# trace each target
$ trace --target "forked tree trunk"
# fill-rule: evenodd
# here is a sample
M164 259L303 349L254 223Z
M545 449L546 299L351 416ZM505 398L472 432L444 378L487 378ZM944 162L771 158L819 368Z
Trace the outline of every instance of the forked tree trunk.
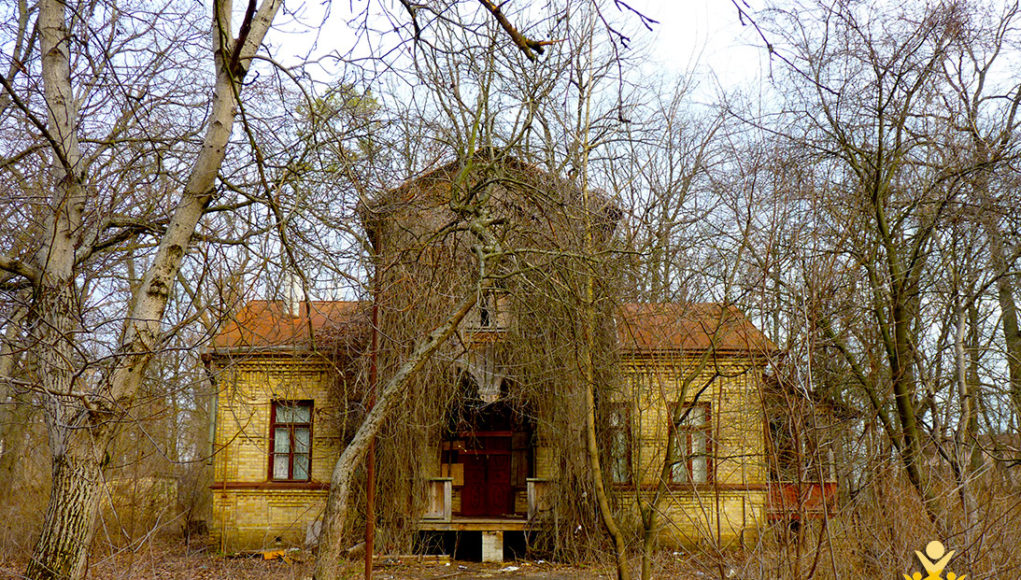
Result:
M81 289L76 282L76 253L87 196L77 135L81 129L70 77L69 8L60 0L41 0L39 21L42 43L42 70L48 115L47 134L55 160L53 206L46 237L36 258L38 270L33 279L35 299L30 320L38 384L46 400L47 425L52 455L52 488L42 532L25 573L31 579L78 579L84 576L97 515L107 448L116 432L116 425L131 405L161 340L161 323L169 295L197 225L213 197L216 178L230 138L240 85L283 0L264 0L258 11L250 11L240 27L242 38L230 39L231 0L217 0L213 7L212 34L216 81L206 133L170 222L144 279L134 292L125 315L121 342L106 373L95 384L82 378L80 352L79 311Z

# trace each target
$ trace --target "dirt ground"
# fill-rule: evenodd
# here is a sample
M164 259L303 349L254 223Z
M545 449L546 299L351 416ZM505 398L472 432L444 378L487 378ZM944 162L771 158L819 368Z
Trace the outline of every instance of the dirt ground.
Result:
M94 554L90 562L88 577L95 580L219 580L223 579L282 580L303 580L311 576L312 555L302 551L288 553L289 562L282 559L266 560L260 555L222 556L205 547L186 547L182 540L152 540L138 549ZM605 566L568 566L539 560L531 561L520 560L496 564L451 560L440 557L381 557L374 569L374 578L379 580L492 578L500 580L576 580L615 577L613 570ZM21 578L26 562L19 558L0 560L0 578ZM352 562L345 565L345 578L361 578L362 562Z

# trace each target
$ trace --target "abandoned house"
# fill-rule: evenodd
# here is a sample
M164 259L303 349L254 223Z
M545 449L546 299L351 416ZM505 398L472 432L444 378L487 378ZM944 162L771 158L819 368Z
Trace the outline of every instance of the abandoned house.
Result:
M500 560L505 534L555 534L562 528L600 531L589 490L591 475L584 440L586 383L593 386L603 477L619 521L632 531L641 529L643 509L663 514L653 531L663 544L747 542L769 521L768 425L762 394L764 370L777 348L736 308L714 304L635 303L621 300L608 264L592 266L593 246L610 244L618 211L600 195L589 196L530 166L507 157L449 164L381 196L360 210L376 262L375 295L367 301L259 300L246 303L222 329L205 358L216 385L212 532L225 552L304 543L323 512L333 465L358 425L370 395L370 358L376 358L379 385L388 379L419 338L440 325L459 298L475 290L479 298L452 335L408 385L377 442L378 543L407 549L408 538L431 534L474 534L481 539L483 559ZM480 239L498 260L478 265ZM480 271L499 280L480 291ZM377 358L368 356L373 332L379 342ZM480 222L494 235L479 235ZM370 323L374 302L378 323ZM355 525L364 512L348 517Z

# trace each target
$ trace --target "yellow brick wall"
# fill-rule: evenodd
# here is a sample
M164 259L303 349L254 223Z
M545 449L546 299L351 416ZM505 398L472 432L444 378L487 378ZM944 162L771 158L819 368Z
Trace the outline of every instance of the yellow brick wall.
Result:
M308 526L318 518L325 505L327 491L318 490L213 490L213 519L211 530L219 549L226 553L280 547L303 546Z
M269 424L272 399L314 400L312 482L327 483L340 450L333 417L339 416L338 402L329 396L330 366L320 358L266 355L221 365L216 423L212 531L225 552L302 544L308 526L321 514L327 492L323 489L294 490L253 488L269 481ZM698 485L672 484L660 507L665 513L661 539L667 544L748 539L764 520L766 472L764 445L764 421L759 390L762 369L749 360L735 357L712 362L688 385L687 402L701 389L698 401L710 403L715 458L712 481ZM666 448L669 407L678 401L682 377L698 364L696 357L635 357L625 360L625 384L611 399L630 406L634 423L633 466L642 500L648 501L659 479ZM637 525L635 485L617 488L623 519ZM547 447L540 444L535 451L536 477L556 477ZM459 496L455 490L454 511L458 510ZM439 471L437 463L425 472ZM523 494L515 503L524 504Z
M218 394L214 448L213 517L211 531L225 552L260 549L280 545L301 545L304 541L307 527L319 516L325 504L325 489L259 489L257 484L269 484L270 413L272 400L310 400L314 401L311 481L320 486L329 480L340 451L334 418L338 416L337 401L328 395L331 378L329 365L323 359L312 357L261 355L237 362L218 361L213 370L217 373Z
M723 490L702 489L698 490L673 490L661 500L659 507L660 519L657 537L660 545L668 547L712 546L725 547L740 543L754 542L765 520L766 492L761 490ZM618 504L621 508L619 515L622 521L638 530L641 525L636 509L636 491L618 491ZM653 500L653 491L640 492L640 498L646 506Z
M704 369L692 378L693 369L698 369L699 357L695 355L684 357L633 357L625 360L624 385L612 398L616 403L625 404L632 410L632 452L633 485L618 486L618 505L636 507L635 488L641 489L641 498L647 503L660 482L665 456L671 405L696 402L710 404L710 430L713 447L713 463L710 481L698 484L671 483L660 507L665 515L660 537L665 544L694 543L717 540L724 543L750 537L764 521L768 470L765 462L764 417L760 395L762 367L745 357L722 357L706 365ZM691 379L681 402L682 384L686 378ZM622 514L637 524L636 513Z

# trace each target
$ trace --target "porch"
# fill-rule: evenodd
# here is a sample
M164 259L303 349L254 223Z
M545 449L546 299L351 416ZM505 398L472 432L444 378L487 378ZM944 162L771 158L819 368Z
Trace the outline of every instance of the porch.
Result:
M549 509L547 497L550 484L549 479L539 478L526 478L527 502L527 515L484 516L454 515L453 506L453 477L436 477L428 479L428 506L418 525L418 530L441 531L480 531L491 530L522 531L528 529L529 523L541 518Z
M453 515L453 477L438 477L428 480L428 508L417 525L418 532L476 532L481 534L482 554L482 562L503 562L503 536L505 532L526 532L532 529L534 524L549 511L547 496L549 480L537 478L527 478L528 511L527 515L487 516L475 516Z

